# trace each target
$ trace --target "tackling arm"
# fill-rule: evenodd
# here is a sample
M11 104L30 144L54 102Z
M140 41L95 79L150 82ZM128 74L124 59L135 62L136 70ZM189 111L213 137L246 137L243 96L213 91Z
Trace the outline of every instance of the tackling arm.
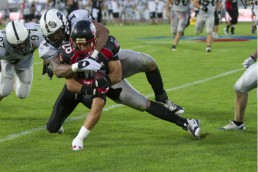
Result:
M91 57L95 58L104 46L106 43L108 38L109 30L103 25L93 20L92 21L92 22L95 26L97 31L96 33L97 39L96 46L94 51L91 55Z

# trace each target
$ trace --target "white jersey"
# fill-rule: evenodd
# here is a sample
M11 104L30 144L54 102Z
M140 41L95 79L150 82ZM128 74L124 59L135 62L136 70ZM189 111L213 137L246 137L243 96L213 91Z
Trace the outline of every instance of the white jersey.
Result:
M199 15L201 15L205 16L210 15L214 15L214 14L216 7L217 0L201 0L200 3L202 5L206 6L208 8L208 12L206 12L200 9L199 12L198 16Z
M59 52L59 47L55 47L51 45L45 40L40 44L39 50L39 54L40 58L45 59L43 60L48 60L56 56ZM79 9L74 11L67 17L70 24L72 26L77 22L81 20L87 20L91 21L92 19L92 18L89 11L87 10Z
M190 1L188 0L174 0L173 6L172 7L172 11L173 11L188 12L189 8Z
M23 53L25 54L20 54L18 53L7 43L6 34L5 30L1 30L0 33L0 60L5 60L9 63L14 64L17 69L24 70L31 66L33 61L33 55L34 51L38 48L43 39L43 36L39 25L35 23L31 22L30 23L26 23L25 26L27 29L29 33L30 41L30 47L27 52Z

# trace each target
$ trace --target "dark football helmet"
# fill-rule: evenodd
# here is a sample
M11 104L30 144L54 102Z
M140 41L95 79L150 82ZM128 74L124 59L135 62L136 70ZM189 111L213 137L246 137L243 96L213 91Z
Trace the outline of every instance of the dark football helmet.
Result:
M94 51L96 44L96 30L95 25L91 22L87 20L80 20L82 21L78 21L72 28L70 37L70 41L73 51L78 54L83 55L89 55Z

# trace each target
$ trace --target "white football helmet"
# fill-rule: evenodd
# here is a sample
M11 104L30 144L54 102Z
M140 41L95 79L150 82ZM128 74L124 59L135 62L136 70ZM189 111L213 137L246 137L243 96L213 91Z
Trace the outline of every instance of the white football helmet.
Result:
M5 28L6 34L6 38L9 45L16 50L16 52L24 54L22 53L24 53L28 52L30 48L29 41L29 33L28 31L22 22L18 20L12 20L14 21L10 21L6 26L6 30Z
M40 27L46 40L52 45L56 47L59 47L63 41L67 38L67 34L69 37L69 25L66 17L61 11L54 9L50 9L43 14L40 19Z

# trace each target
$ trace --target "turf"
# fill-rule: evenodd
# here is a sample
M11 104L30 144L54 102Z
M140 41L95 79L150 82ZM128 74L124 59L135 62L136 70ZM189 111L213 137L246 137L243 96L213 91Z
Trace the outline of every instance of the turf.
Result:
M49 117L54 103L64 84L64 79L42 77L42 62L36 51L34 61L34 79L29 97L22 100L16 98L14 92L8 97L1 101L0 130L0 171L42 171L69 172L74 171L133 172L162 172L181 171L216 172L221 171L230 172L244 171L253 172L257 171L257 107L256 90L250 91L248 106L246 111L245 122L247 130L243 131L223 131L219 129L233 119L234 111L234 84L244 71L241 64L257 47L257 36L250 33L250 23L239 23L236 28L236 36L249 36L252 40L240 41L215 41L212 46L212 53L205 53L206 42L195 40L194 27L190 25L186 30L184 39L180 41L176 53L170 50L172 40L170 32L170 26L166 24L153 26L149 25L119 26L107 25L111 34L115 36L123 49L132 49L150 54L156 59L163 77L164 86L167 90L170 99L184 107L186 111L183 117L188 118L197 118L201 120L202 136L198 141L192 135L173 124L158 119L145 112L140 112L124 106L118 105L108 100L101 119L85 142L85 149L76 153L71 150L71 142L79 130L85 118L88 110L80 104L64 124L65 133L61 135L50 134L45 130L45 125ZM130 83L139 91L150 98L154 98L151 88L147 81L144 72L129 78ZM224 22L220 27L219 35L223 35ZM228 36L227 39L233 39L236 37ZM198 36L205 37L205 33Z

